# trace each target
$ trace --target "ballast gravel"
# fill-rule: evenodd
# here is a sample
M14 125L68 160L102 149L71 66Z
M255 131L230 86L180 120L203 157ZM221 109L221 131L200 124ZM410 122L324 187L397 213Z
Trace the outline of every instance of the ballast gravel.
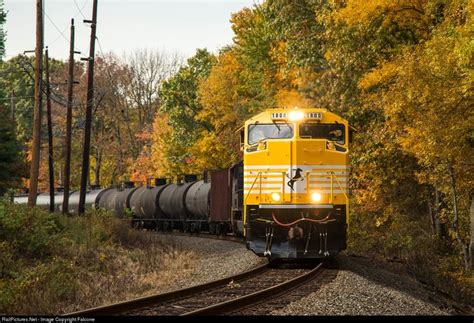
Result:
M371 264L370 260L343 256L338 256L337 261L339 270L334 280L322 286L316 291L301 299L288 305L284 308L270 313L274 315L447 315L451 314L435 293L408 276L388 271Z
M436 293L405 274L392 271L374 264L370 259L345 256L337 256L338 270L336 277L313 292L281 309L272 312L271 315L447 315L454 314L446 303L442 301ZM267 263L267 259L258 257L250 251L246 249L244 244L220 240L207 239L185 236L173 236L174 243L181 249L192 251L195 256L191 273L170 285L164 287L163 292L198 285L245 271L262 264ZM167 236L158 239L171 239Z
M157 234L157 238L169 242L170 238L181 250L192 251L194 256L192 271L183 277L183 279L176 281L171 285L165 286L165 291L173 290L195 286L240 273L251 269L259 265L267 263L266 259L257 256L247 249L244 244L235 242L216 239L210 239L187 236L171 236Z

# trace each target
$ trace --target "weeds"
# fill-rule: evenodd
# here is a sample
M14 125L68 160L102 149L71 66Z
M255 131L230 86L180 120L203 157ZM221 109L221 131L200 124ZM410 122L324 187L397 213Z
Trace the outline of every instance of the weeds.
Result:
M156 242L153 235L141 233L131 229L129 221L114 218L111 214L103 210L91 211L82 217L69 217L51 214L39 208L29 208L0 201L0 314L60 314L140 296L151 293L189 273L194 254L182 251L172 238L164 242Z

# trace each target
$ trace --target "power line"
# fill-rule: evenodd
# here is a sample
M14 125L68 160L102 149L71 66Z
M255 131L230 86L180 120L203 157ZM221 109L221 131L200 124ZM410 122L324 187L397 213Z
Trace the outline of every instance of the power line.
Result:
M58 104L64 107L66 107L68 103L67 104L68 100L61 95L52 91L51 92L51 99ZM25 65L28 65L31 69L35 70L30 61L24 60L23 60L18 63L23 70L28 76L30 78L34 80L34 78L30 73L30 72L26 67ZM41 79L40 82L42 85L42 93L46 94L45 93L45 89L44 86L46 85L43 79ZM80 106L80 104L74 104L74 108Z
M84 9L86 4L87 4L88 1L86 0L84 3L83 7L81 9L78 5L76 1L77 0L73 0L76 7L79 11L83 18L87 20L87 19L82 11L82 9Z
M68 26L67 26L61 31L48 15L43 11L48 19L55 27L59 34L55 39L48 44L49 47L51 47L58 39L62 37L63 38L69 43L69 39L64 35L64 32L70 27ZM76 1L77 0L74 0L75 5L78 10L75 14L74 16L74 20L79 14L81 15L85 18L85 17L82 11L84 9L88 2L88 0L84 1L84 2L81 8L79 6Z
M107 78L109 85L109 87L113 89L112 91L115 92L115 88L113 80L113 76L112 76L109 68L107 68L105 69L107 77ZM98 37L96 37L97 43L98 44L100 53L103 58L105 58L105 55L102 48L101 43Z
M43 11L43 12L47 18L53 25L60 34L66 41L68 44L69 42L69 41L65 35L64 35L63 31L60 30L54 22L44 10Z

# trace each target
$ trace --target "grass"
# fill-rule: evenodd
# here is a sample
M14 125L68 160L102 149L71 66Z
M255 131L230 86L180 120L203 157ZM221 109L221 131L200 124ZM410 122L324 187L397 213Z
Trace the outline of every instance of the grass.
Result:
M0 314L61 314L151 294L161 290L165 286L190 274L195 255L191 252L182 250L173 239L156 241L153 235L140 233L130 228L128 222L113 218L109 213L101 211L88 212L84 217L68 217L50 214L44 210L40 209L0 202Z

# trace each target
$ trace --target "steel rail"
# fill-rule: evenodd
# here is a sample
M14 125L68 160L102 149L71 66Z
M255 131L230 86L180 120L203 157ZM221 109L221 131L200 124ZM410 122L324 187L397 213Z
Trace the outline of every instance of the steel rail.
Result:
M214 315L221 315L223 314L237 311L243 308L256 303L260 303L265 299L267 299L291 290L300 285L320 275L324 271L323 263L321 263L309 272L287 281L271 287L234 299L200 309L185 313L181 316L207 315L205 316Z
M132 311L138 310L145 307L160 305L160 304L173 301L196 294L201 293L204 291L228 284L231 281L240 281L257 275L270 268L268 264L264 264L239 274L233 275L207 283L191 287L154 295L139 298L109 305L101 306L85 310L78 311L66 314L63 316L96 316L117 315Z

